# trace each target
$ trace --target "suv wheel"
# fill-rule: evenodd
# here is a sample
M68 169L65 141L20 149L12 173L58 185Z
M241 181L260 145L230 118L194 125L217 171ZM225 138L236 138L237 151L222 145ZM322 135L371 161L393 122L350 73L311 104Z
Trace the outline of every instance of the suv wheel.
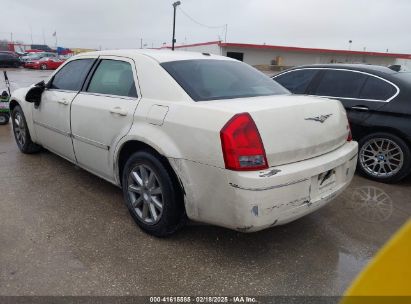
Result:
M162 161L151 153L146 151L140 151L133 154L126 163L123 171L122 182L123 193L126 204L135 222L147 233L160 237L164 237L173 233L184 224L184 212L183 201L180 189L174 176L170 172L171 169Z
M18 105L12 110L12 122L14 135L18 146L21 152L28 154L35 153L41 150L40 146L32 142L28 127L25 119L24 114L20 106Z
M358 168L360 172L369 178L380 182L391 183L399 181L408 175L411 169L411 154L409 146L400 138L392 134L386 133L373 133L362 138L359 142L359 147Z

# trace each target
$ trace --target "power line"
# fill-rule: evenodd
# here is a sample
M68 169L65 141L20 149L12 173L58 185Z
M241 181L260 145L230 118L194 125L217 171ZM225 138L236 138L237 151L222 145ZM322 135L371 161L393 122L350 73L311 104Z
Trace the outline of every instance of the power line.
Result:
M226 24L218 26L210 26L197 21L198 20L196 20L187 13L180 7L177 8L188 18L193 22L199 25L204 27L213 29L218 28L225 28L226 26Z

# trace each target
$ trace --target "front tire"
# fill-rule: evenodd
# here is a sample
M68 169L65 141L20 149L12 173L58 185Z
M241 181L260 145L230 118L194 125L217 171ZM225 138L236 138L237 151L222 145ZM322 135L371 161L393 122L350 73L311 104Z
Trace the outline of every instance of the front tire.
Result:
M410 147L402 139L395 135L383 132L370 134L362 138L359 142L359 146L358 169L363 175L373 180L385 183L392 183L397 182L406 177L411 171L411 154Z
M144 151L135 152L128 160L125 165L122 176L122 184L124 199L130 213L135 221L145 232L158 237L164 237L172 234L178 230L184 223L184 211L182 194L179 185L166 162L148 151Z
M46 64L42 64L40 67L41 70L47 70L47 65Z
M13 131L16 141L18 147L19 147L20 151L26 154L30 154L38 152L42 149L40 146L32 142L31 138L25 117L21 107L18 105L13 108L12 114L12 119Z

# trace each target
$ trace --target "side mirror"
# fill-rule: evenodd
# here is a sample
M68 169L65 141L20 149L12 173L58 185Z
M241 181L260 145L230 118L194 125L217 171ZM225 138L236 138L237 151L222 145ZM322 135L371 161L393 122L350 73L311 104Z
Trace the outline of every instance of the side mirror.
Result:
M1 98L8 98L9 96L8 92L7 91L3 91L1 95Z
M28 102L33 103L37 106L40 104L41 100L41 96L46 87L44 81L42 81L38 83L28 91L25 97L25 100Z

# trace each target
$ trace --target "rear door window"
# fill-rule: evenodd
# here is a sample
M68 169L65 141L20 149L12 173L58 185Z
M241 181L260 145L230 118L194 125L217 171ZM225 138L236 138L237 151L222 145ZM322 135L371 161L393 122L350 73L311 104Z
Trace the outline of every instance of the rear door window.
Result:
M378 78L371 76L369 76L366 81L364 86L361 91L360 96L361 99L383 100L387 100L393 96L396 92L396 88L394 86L387 82Z
M91 80L87 89L87 92L97 93L101 94L122 96L133 97L137 97L136 87L135 85L132 68L130 63L124 61L114 60L109 60L103 59L98 66Z
M349 71L333 70L325 70L325 71L318 85L316 90L315 95L324 96L336 97L349 98L359 98L360 92L368 76L365 74L354 72Z
M51 89L67 90L72 91L80 91L87 74L91 67L95 59L78 59L68 63L60 70L57 73L53 78L51 86Z
M318 70L314 69L305 69L301 70L292 71L282 74L273 78L276 81L293 93L296 94L304 94L316 74L317 74Z

